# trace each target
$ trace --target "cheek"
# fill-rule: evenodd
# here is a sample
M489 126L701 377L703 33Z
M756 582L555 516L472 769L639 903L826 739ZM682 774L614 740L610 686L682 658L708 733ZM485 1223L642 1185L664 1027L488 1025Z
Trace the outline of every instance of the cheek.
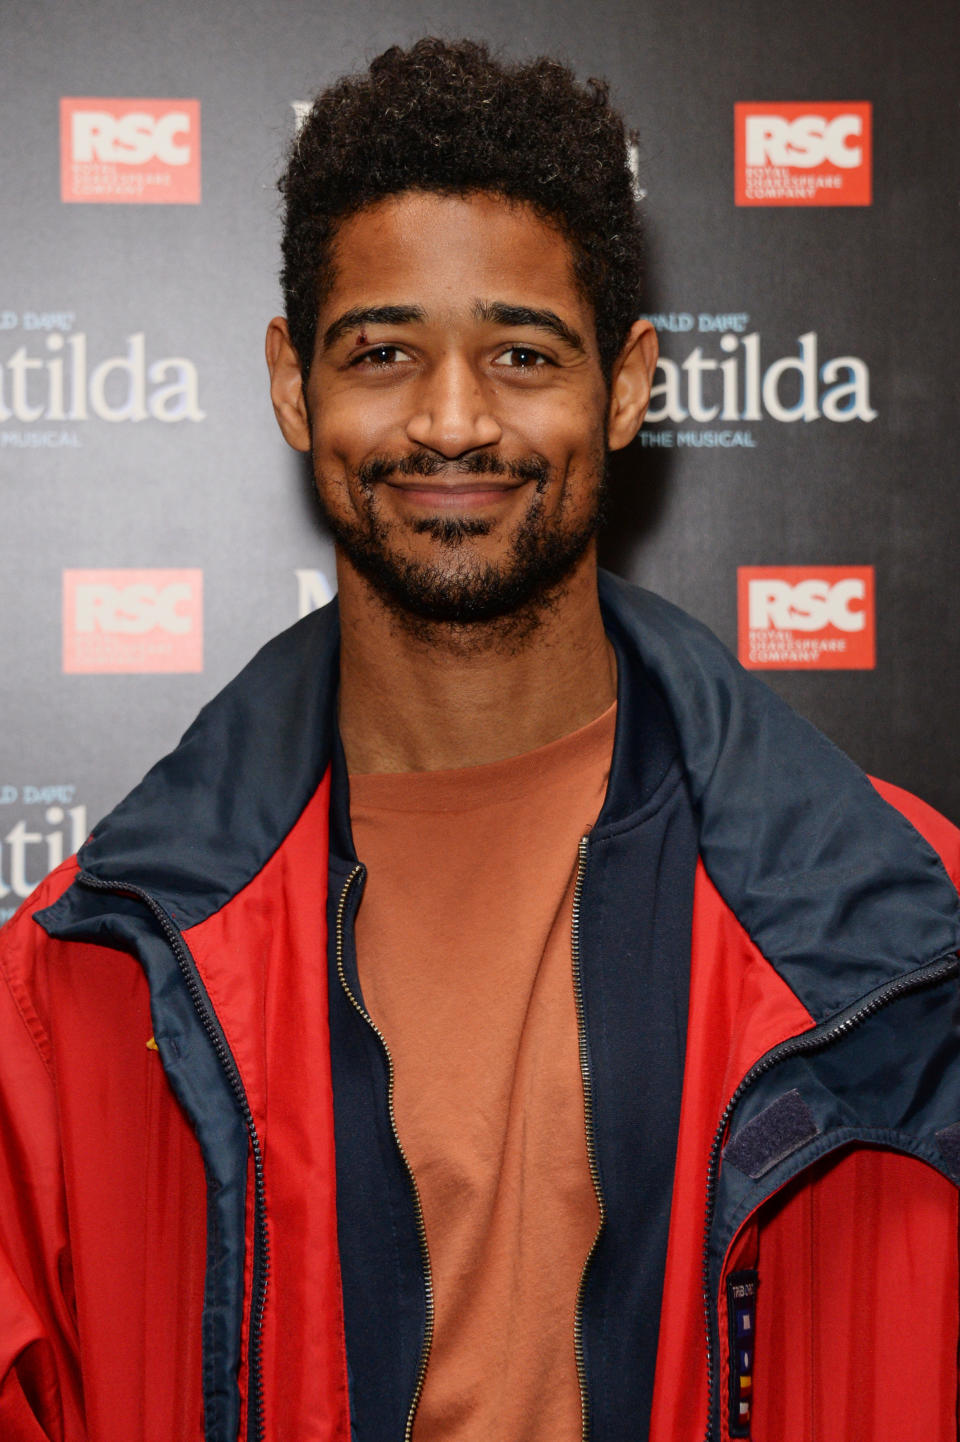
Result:
M558 409L551 419L552 424L539 430L528 428L526 436L528 447L545 455L560 478L566 482L563 490L589 493L602 477L605 451L605 433L602 421L594 407L572 399L570 404Z
M314 456L335 459L351 469L373 453L396 447L398 434L403 435L392 406L383 404L379 397L375 403L368 397L334 391L317 398L311 406L311 419Z
M581 432L571 441L562 482L556 489L557 514L567 525L580 524L595 514L604 477L606 458L605 434L601 429L595 429L592 435Z
M575 384L563 387L557 386L543 392L522 397L524 404L510 406L501 418L514 433L535 449L573 456L594 452L598 435L603 440L606 416L606 401L602 391L590 385Z

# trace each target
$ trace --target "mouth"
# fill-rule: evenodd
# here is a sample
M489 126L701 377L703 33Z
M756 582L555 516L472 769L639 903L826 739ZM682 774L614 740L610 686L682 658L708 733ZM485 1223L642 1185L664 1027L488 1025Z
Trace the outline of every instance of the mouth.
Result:
M431 481L424 479L384 482L388 489L400 494L405 501L415 506L435 510L466 510L495 505L502 502L528 482L524 480L495 481L487 476L475 476L447 482Z
M498 511L509 507L511 496L532 484L538 494L548 482L550 467L544 456L532 455L510 460L481 452L453 460L422 449L403 457L371 456L360 465L357 473L360 486L367 491L382 486L382 493L392 496L395 503L418 519L442 513L455 517L467 517L476 512L486 513L484 518L492 521Z

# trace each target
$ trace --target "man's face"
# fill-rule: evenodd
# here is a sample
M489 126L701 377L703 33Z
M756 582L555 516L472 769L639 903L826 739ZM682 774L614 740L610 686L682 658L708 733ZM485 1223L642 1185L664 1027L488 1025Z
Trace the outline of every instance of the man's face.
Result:
M528 206L485 195L454 197L414 191L373 204L340 225L333 258L333 283L321 306L305 401L317 491L342 558L393 607L433 621L468 623L508 615L548 595L593 545L604 481L609 399L597 348L592 309L575 284L571 249L565 239Z

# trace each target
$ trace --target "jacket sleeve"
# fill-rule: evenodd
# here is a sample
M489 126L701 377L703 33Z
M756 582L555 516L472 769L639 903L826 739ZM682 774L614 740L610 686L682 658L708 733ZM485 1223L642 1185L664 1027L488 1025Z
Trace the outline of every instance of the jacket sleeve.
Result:
M39 899L34 896L0 934L0 1437L5 1442L85 1442L76 1325L73 1310L69 1246L53 1067L37 997L42 988L46 936L31 918Z

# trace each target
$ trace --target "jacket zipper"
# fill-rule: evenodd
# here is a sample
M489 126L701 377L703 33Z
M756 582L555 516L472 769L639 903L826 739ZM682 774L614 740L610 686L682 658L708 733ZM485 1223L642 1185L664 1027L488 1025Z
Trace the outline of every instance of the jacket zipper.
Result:
M248 1359L248 1442L263 1442L264 1432L262 1377L262 1327L270 1265L266 1218L263 1155L260 1140L239 1072L219 1023L206 995L193 957L180 931L160 904L142 888L131 884L106 882L84 872L77 878L90 889L137 897L144 903L159 924L172 950L200 1020L229 1082L249 1136L254 1166L254 1212L253 1271Z
M744 1076L727 1103L714 1136L708 1166L706 1186L706 1206L702 1258L702 1296L705 1324L708 1394L707 1428L704 1442L712 1442L714 1410L718 1406L716 1364L713 1335L713 1303L710 1276L710 1234L713 1222L721 1152L731 1116L747 1090L763 1075L780 1062L796 1055L819 1050L853 1030L889 1002L909 993L942 980L958 969L958 958L954 953L919 970L894 980L879 989L865 1002L852 1008L832 1021L813 1028L779 1044L757 1061Z
M336 915L335 951L337 972L341 986L350 1003L371 1029L381 1045L388 1066L388 1108L390 1125L395 1144L407 1174L413 1198L423 1273L425 1301L425 1329L416 1382L408 1413L404 1434L404 1442L411 1442L414 1421L423 1390L433 1337L435 1311L432 1272L421 1200L415 1177L397 1130L394 1107L395 1073L393 1059L383 1034L353 993L346 978L343 964L344 946L344 917L348 895L355 880L366 875L365 868L359 862L349 874L342 889Z
M585 1023L581 972L580 919L587 856L588 836L583 836L579 843L572 913L571 946L579 1057L584 1104L584 1116L588 1164L599 1213L598 1227L582 1267L578 1285L574 1322L574 1344L581 1404L581 1442L587 1442L590 1428L589 1401L583 1345L583 1322L582 1313L587 1275L605 1224L606 1211L596 1156L593 1105L593 1092Z

